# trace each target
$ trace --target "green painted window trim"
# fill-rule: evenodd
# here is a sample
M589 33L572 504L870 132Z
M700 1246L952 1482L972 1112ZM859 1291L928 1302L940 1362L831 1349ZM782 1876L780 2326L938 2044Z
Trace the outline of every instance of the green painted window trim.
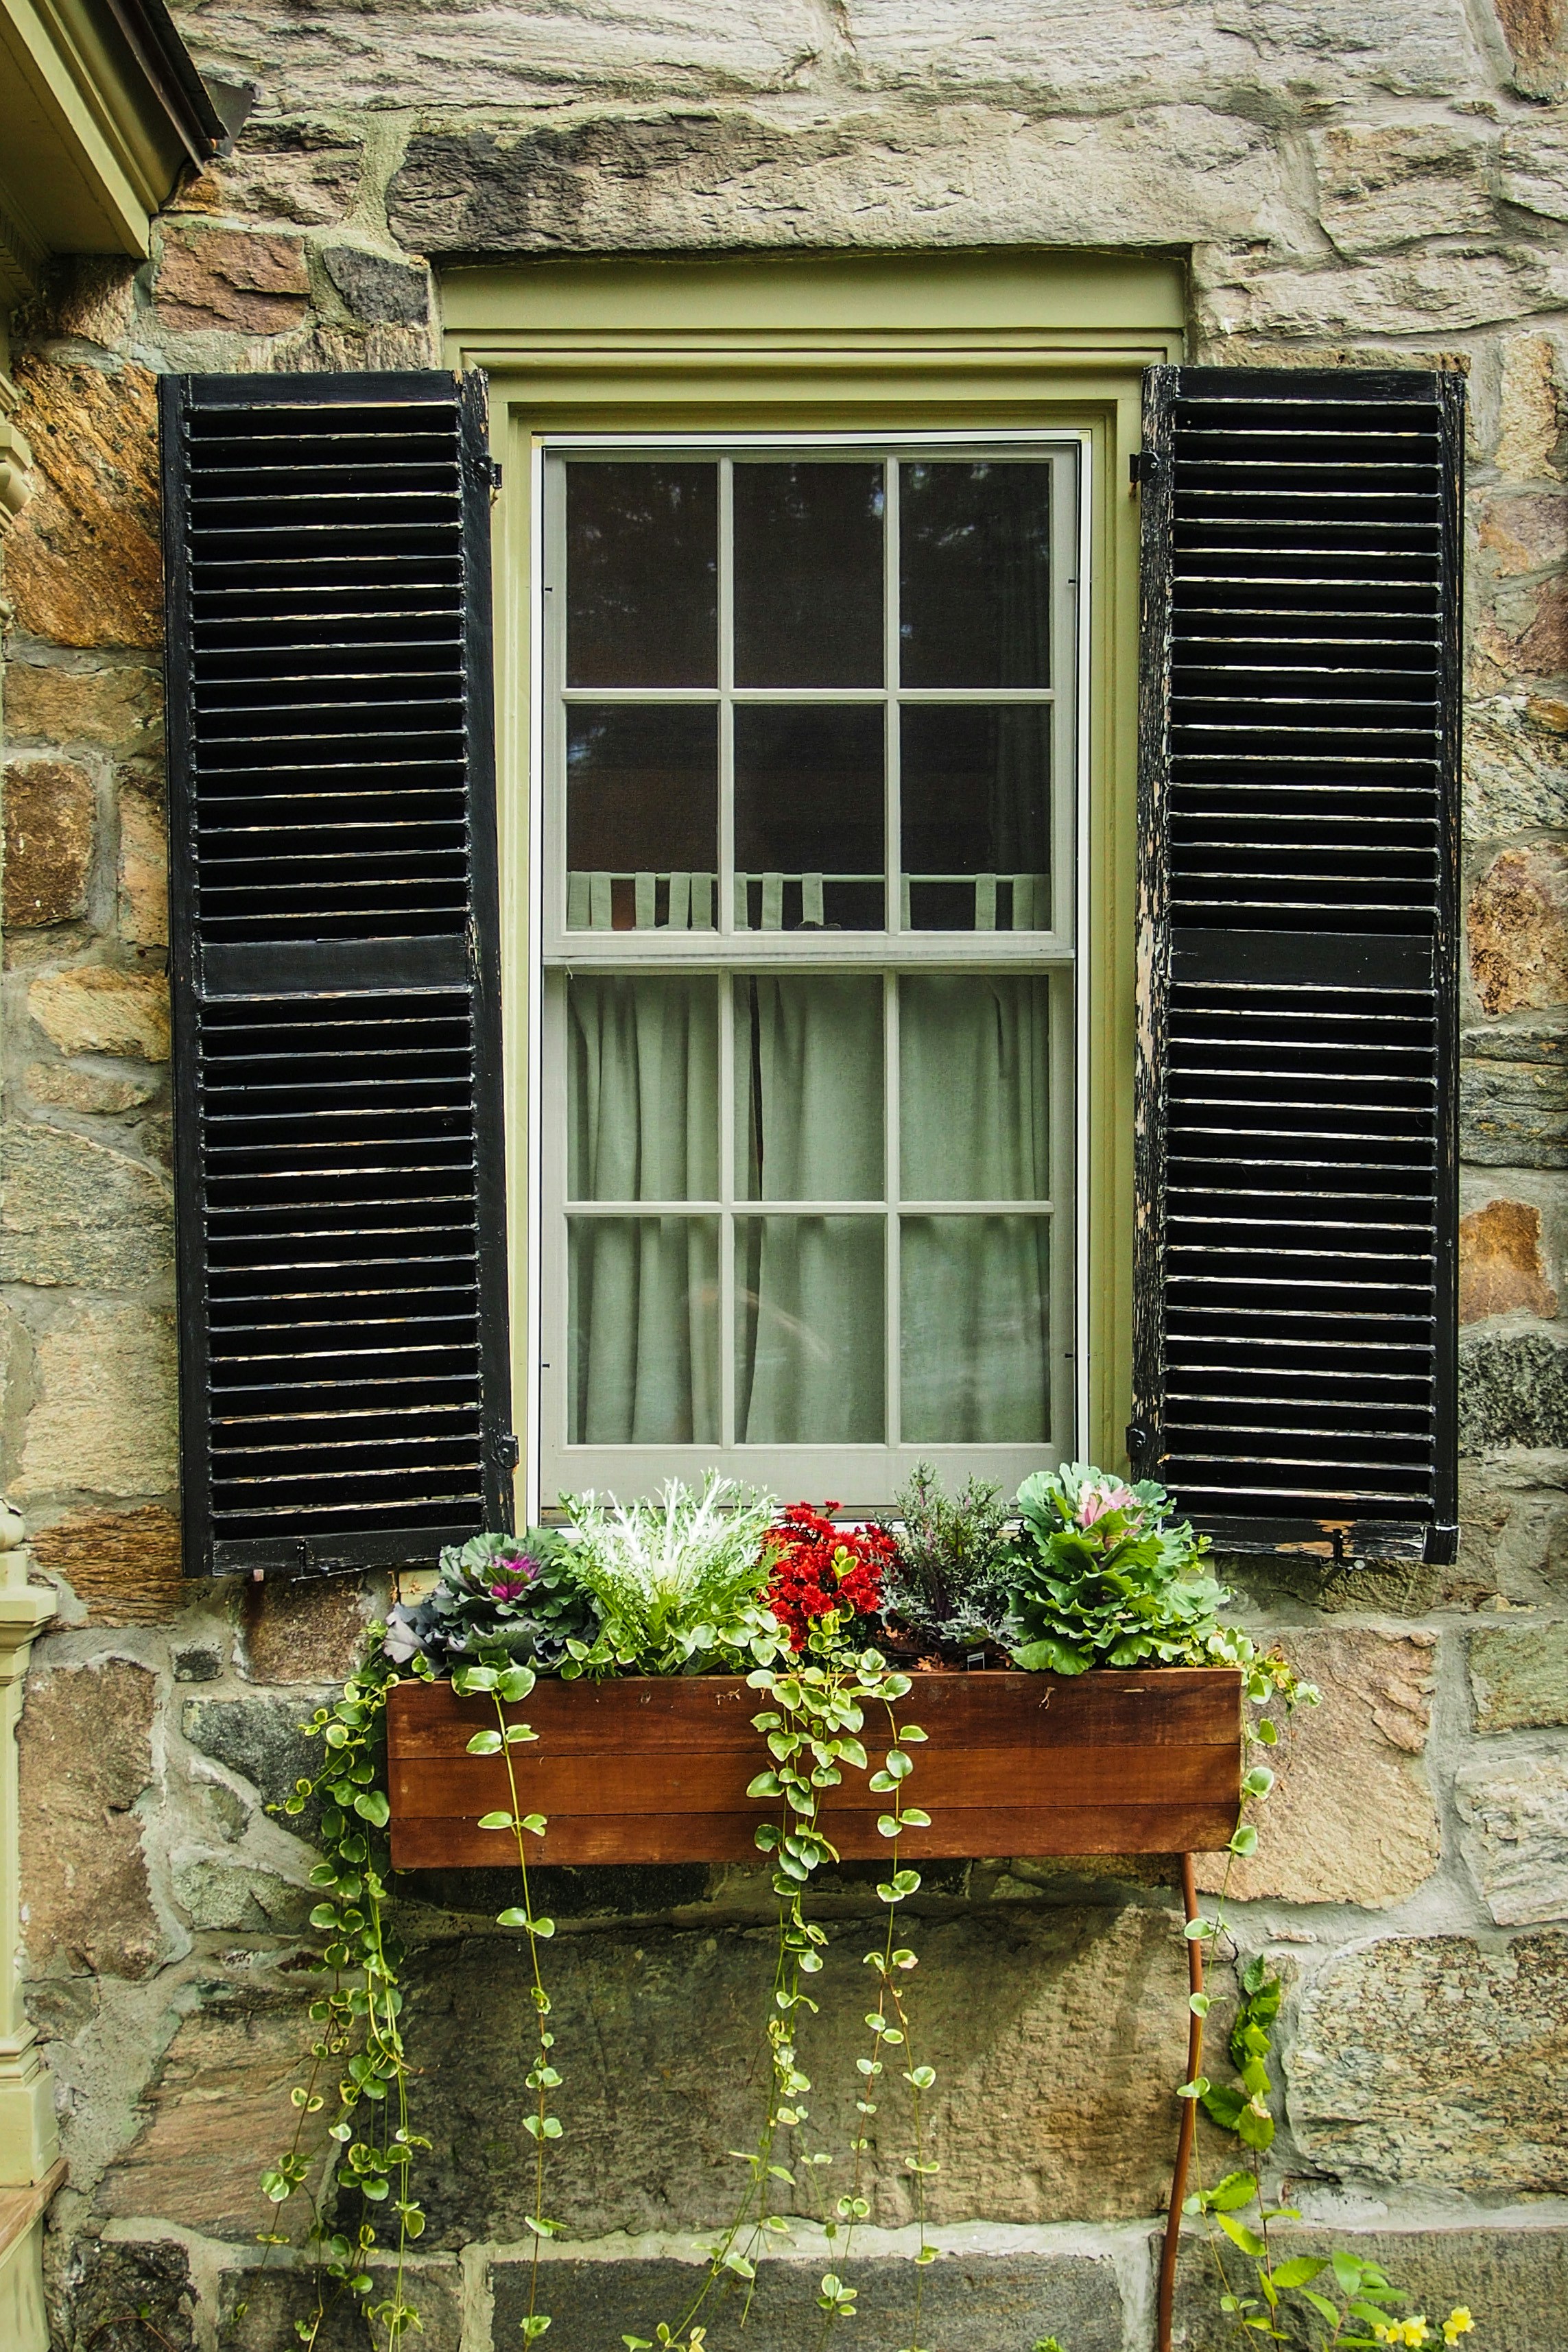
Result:
M1182 266L1167 257L1016 254L559 261L453 270L440 279L447 360L490 373L493 452L504 473L496 515L497 697L505 1006L510 1038L531 1034L529 888L532 500L538 439L552 432L943 428L1049 424L1088 435L1090 509L1087 876L1079 983L1087 990L1088 1263L1079 1299L1079 1342L1089 1351L1085 1452L1100 1462L1122 1463L1131 1395L1136 756L1139 616L1138 511L1127 459L1140 446L1143 371L1183 356L1186 299ZM535 1319L527 1056L509 1050L509 1181L517 1412L531 1429L537 1370L528 1358Z

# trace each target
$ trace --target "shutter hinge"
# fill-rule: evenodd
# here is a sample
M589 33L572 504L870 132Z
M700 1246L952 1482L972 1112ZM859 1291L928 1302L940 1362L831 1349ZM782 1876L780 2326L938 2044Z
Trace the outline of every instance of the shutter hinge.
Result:
M1155 451L1144 450L1129 454L1129 478L1131 487L1135 489L1143 483L1152 479L1158 470L1158 455Z
M487 458L490 485L490 496L492 506L499 498L502 486L502 465L492 458Z
M1149 1474L1155 1440L1152 1432L1140 1423L1131 1423L1125 1432L1126 1449L1135 1479L1142 1478Z
M521 1440L514 1432L497 1433L494 1443L496 1458L500 1466L515 1472L521 1461Z

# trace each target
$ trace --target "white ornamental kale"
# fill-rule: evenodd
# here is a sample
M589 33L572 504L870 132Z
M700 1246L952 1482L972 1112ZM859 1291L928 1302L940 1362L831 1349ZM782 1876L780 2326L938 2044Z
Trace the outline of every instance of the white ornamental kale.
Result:
M781 1632L762 1598L777 1548L774 1499L710 1473L700 1491L671 1480L658 1500L626 1505L591 1494L561 1498L578 1539L572 1555L572 1574L596 1607L604 1627L598 1643L568 1645L579 1671L625 1670L655 1674L694 1672L731 1658L738 1668L768 1662L777 1653Z

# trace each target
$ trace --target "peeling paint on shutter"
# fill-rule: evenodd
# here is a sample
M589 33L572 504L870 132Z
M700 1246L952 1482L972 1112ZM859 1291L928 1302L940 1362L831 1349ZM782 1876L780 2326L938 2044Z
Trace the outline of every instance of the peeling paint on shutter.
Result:
M1133 1459L1225 1548L1452 1559L1457 1539L1456 961L1463 382L1453 374L1156 367L1147 376L1142 466L1143 588Z
M440 1544L510 1522L510 1477L489 568L489 479L483 379L431 375L165 377L163 394L183 1476L186 1564L193 1572L304 1572L431 1559Z

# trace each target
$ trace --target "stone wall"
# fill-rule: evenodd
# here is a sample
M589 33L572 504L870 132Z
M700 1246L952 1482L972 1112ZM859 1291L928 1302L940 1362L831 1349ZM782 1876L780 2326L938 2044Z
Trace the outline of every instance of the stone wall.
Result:
M433 264L468 253L1153 244L1190 254L1194 357L1455 359L1471 380L1464 1226L1466 1528L1458 1568L1247 1575L1247 1607L1325 1687L1290 1750L1258 1858L1240 1874L1237 1937L1287 1973L1279 2148L1311 2230L1353 2229L1433 2299L1468 2299L1509 2352L1561 2347L1568 2278L1568 25L1556 0L570 0L548 9L203 0L177 13L237 129L231 151L170 207L147 268L75 264L15 326L16 373L41 486L6 544L5 1471L61 1612L37 1652L24 1724L26 1940L32 2010L49 2042L71 2172L50 2236L60 2347L280 2347L300 2305L286 2272L247 2295L260 2160L286 2126L309 1854L268 1812L302 1762L298 1720L350 1658L375 1590L181 1587L176 1527L153 378L159 370L418 366L437 357ZM1073 2352L1131 2352L1152 2340L1151 2220L1164 2191L1184 2034L1178 1915L1159 1872L1010 1861L933 1873L920 1992L941 2080L932 2331L947 2352L1010 2352L1052 2328ZM761 1887L750 1873L561 1873L550 1891L569 2131L552 2200L568 2232L550 2295L561 2352L594 2352L664 2311L711 2220L754 2092ZM489 1927L496 1890L473 1874L425 1887L410 1910L420 2119L434 2135L419 2294L429 2352L517 2342L527 2145L517 2120L518 1952ZM880 2172L857 2341L868 2352L903 2343L905 2188L891 2159ZM750 2341L797 2352L812 2269L771 2273ZM867 1889L853 1873L832 1895L839 2006L847 2008ZM1184 2342L1219 2340L1197 2268L1184 2288ZM838 2026L823 2020L821 2080L843 2082Z

